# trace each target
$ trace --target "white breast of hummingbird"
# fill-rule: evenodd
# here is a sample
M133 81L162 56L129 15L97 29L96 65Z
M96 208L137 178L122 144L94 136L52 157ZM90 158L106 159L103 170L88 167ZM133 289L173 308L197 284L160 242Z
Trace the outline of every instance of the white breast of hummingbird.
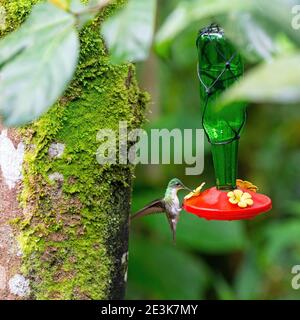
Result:
M170 214L171 213L174 216L178 216L181 210L180 204L179 201L177 194L177 190L176 189L172 189L168 195L168 199L166 202L166 208Z

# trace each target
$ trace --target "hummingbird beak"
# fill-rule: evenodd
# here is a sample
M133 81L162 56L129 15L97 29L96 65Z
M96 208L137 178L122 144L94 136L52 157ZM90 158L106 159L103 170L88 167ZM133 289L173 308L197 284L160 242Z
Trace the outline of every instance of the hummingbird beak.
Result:
M191 192L194 191L184 185L182 185L182 189L183 189L187 190Z

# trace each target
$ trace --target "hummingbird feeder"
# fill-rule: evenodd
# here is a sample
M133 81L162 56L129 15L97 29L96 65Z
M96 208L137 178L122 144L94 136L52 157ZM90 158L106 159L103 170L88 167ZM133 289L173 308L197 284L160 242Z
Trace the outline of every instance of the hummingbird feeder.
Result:
M269 211L272 206L271 198L256 192L257 188L249 182L237 180L238 149L240 134L246 120L246 103L236 102L222 109L217 107L216 101L220 95L243 75L244 68L242 59L233 46L226 38L223 31L219 26L213 24L200 31L197 41L198 57L198 65L197 70L200 83L200 89L202 120L202 124L211 147L216 179L216 186L202 192L196 189L193 194L185 198L183 208L188 212L209 220L233 220L250 219L261 213Z

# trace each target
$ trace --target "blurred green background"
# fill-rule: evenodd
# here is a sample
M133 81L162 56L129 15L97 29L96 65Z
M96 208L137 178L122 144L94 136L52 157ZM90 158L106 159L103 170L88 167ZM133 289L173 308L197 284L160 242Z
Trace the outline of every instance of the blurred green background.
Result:
M209 222L183 211L178 225L177 246L173 246L171 234L165 215L153 215L133 222L131 229L129 267L127 299L300 299L300 292L293 289L291 285L293 265L300 264L300 147L300 109L298 105L257 104L249 105L247 122L240 141L239 162L239 178L250 181L259 187L260 191L270 196L273 201L273 210L250 221L232 222ZM195 42L199 26L196 22L178 36L172 45L172 52L165 60L152 53L147 62L138 66L138 73L141 87L151 93L152 99L146 129L157 128L201 128L199 86L196 71L197 55ZM186 165L141 165L137 167L132 204L132 212L136 211L152 200L163 196L168 181L174 177L179 177L187 186L194 188L205 180L209 187L215 183L209 144L205 144L205 170L201 176L185 176L184 171ZM158 26L180 1L159 1L159 9ZM281 77L279 73L273 77Z

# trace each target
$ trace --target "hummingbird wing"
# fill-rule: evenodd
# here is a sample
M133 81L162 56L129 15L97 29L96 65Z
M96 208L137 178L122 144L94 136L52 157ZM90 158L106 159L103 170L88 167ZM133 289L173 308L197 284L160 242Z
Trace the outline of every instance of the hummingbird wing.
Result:
M162 199L158 199L153 201L133 215L132 215L130 219L132 220L136 218L152 214L157 213L161 213L165 212L165 204L163 200Z

